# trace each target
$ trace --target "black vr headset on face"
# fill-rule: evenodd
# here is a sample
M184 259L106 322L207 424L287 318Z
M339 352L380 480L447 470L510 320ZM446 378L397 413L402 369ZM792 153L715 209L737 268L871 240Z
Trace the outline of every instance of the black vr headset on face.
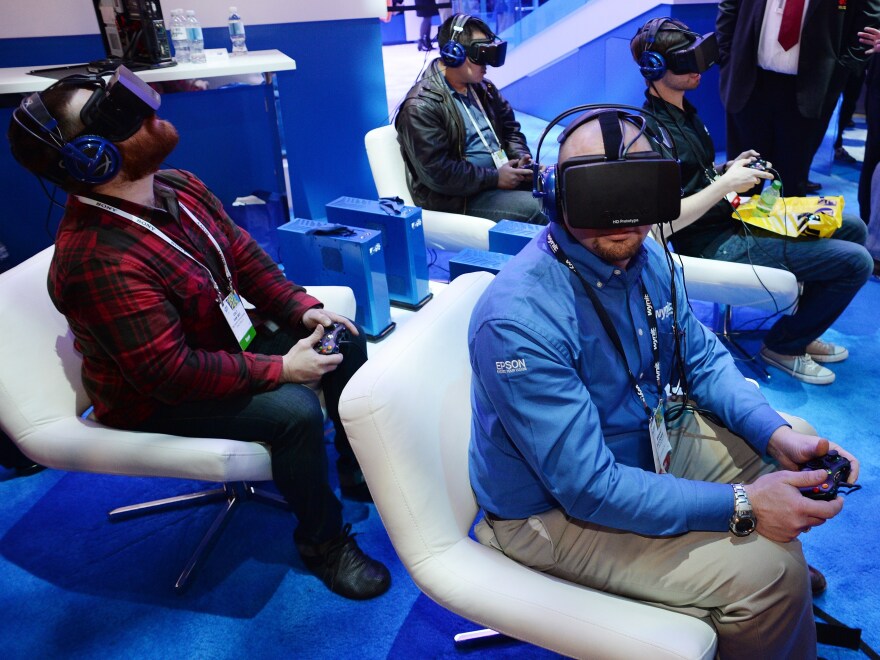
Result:
M85 128L81 133L68 140L63 136L57 121L49 112L42 101L42 93L34 93L24 98L13 114L13 120L35 138L62 154L60 161L52 171L46 173L46 177L58 185L68 175L81 182L92 184L100 184L110 180L117 174L121 165L121 159L116 144L136 134L146 119L154 114L161 104L161 96L124 66L120 66L107 81L96 75L75 75L64 78L50 86L46 91L62 86L70 86L95 89L79 114Z
M543 199L543 212L550 221L562 223L565 217L572 228L605 229L656 224L675 220L680 214L681 186L680 169L674 142L662 122L651 113L633 106L613 104L590 104L575 107L565 111L550 122L539 140L534 163L533 196ZM600 121L605 153L571 158L560 164L547 167L542 171L539 163L541 146L550 129L562 119L576 113L583 113L560 134L558 139L561 145L575 129L590 121ZM629 152L640 136L645 136L656 150L645 152ZM635 137L625 140L621 125L625 122L639 130ZM661 129L655 131L647 124L646 117L651 117Z
M702 35L688 30L676 24L668 17L650 19L638 32L637 36L644 34L644 50L638 58L639 69L644 78L649 81L659 80L668 70L676 74L703 73L718 61L718 49L717 40L714 32ZM689 43L662 54L653 50L654 43L659 32L680 32Z
M462 66L467 58L479 66L484 64L495 67L503 66L506 58L507 42L498 39L483 21L472 17L466 14L456 14L452 20L450 39L440 48L440 59L448 68L456 68ZM473 21L479 29L488 36L484 39L475 40L466 46L459 41L465 26L469 21Z

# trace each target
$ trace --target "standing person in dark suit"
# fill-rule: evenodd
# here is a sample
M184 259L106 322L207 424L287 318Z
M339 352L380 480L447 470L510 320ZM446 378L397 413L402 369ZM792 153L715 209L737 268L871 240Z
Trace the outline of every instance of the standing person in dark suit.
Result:
M864 155L859 183L858 196L861 217L864 222L869 223L872 215L872 178L880 158L880 58L880 28L866 27L864 32L859 33L860 39L863 45L868 47L867 53L871 56L866 73L865 111L867 130Z
M716 23L720 64L720 93L727 112L727 153L736 155L751 147L772 163L781 176L786 196L802 196L808 192L807 179L812 158L820 144L834 107L850 72L857 73L865 58L864 48L859 44L857 32L866 26L880 24L880 0L721 0Z

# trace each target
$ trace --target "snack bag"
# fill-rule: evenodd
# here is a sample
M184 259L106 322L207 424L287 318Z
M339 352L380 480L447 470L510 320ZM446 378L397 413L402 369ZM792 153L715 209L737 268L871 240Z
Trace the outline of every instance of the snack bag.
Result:
M844 196L800 197L784 197L777 200L770 214L765 215L757 210L758 196L754 196L740 205L733 213L733 218L778 234L791 237L800 236L829 237L841 226L844 203Z

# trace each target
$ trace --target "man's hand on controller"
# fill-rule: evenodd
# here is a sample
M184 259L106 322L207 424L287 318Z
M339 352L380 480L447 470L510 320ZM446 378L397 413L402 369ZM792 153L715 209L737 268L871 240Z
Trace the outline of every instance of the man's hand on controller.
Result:
M754 159L749 157L736 160L728 167L721 178L725 185L725 188L737 192L745 192L749 190L757 184L763 179L770 180L774 178L771 173L749 167Z
M814 500L803 496L799 488L820 485L827 477L827 471L819 470L799 472L781 470L764 475L744 487L757 522L756 532L771 540L784 543L796 539L799 534L819 525L838 514L843 507L844 498L840 497L829 501Z
M798 433L788 426L781 426L771 435L767 453L779 463L781 470L760 477L754 482L745 486L746 492L758 522L757 532L774 541L787 542L838 514L844 505L844 498L839 497L829 501L814 500L803 496L798 488L821 485L829 476L825 470L798 471L801 465L813 458L824 456L832 448L851 461L852 472L848 481L853 484L858 477L859 466L857 459L837 445L824 438Z
M531 168L524 167L520 166L521 158L516 160L510 160L503 164L498 170L498 181L497 188L505 190L513 190L519 187L525 180L531 180L533 173Z
M799 433L790 427L786 425L776 429L771 436L768 445L767 453L779 463L783 470L799 470L801 466L811 459L825 456L832 448L851 462L851 473L847 483L856 483L859 475L859 462L857 458L835 443L831 442L825 438Z
M323 355L314 350L315 345L321 340L325 331L325 327L319 324L315 326L312 333L296 342L290 350L282 358L282 379L286 382L303 384L313 387L317 385L323 375L334 370L343 359L342 354Z
M325 309L313 308L308 310L303 314L302 321L303 325L308 329L312 330L318 325L326 328L330 328L334 322L340 323L345 326L348 331L357 336L359 333L353 322L346 318L334 312Z

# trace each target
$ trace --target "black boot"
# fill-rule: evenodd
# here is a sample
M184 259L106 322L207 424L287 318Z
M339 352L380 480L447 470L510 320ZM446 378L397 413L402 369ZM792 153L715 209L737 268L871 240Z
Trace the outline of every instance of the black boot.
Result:
M344 597L357 600L363 600L376 597L386 592L390 586L391 578L389 571L383 564L367 556L358 546L351 531L351 523L346 523L338 537L319 545L297 545L298 549L306 567L321 579L330 590Z

